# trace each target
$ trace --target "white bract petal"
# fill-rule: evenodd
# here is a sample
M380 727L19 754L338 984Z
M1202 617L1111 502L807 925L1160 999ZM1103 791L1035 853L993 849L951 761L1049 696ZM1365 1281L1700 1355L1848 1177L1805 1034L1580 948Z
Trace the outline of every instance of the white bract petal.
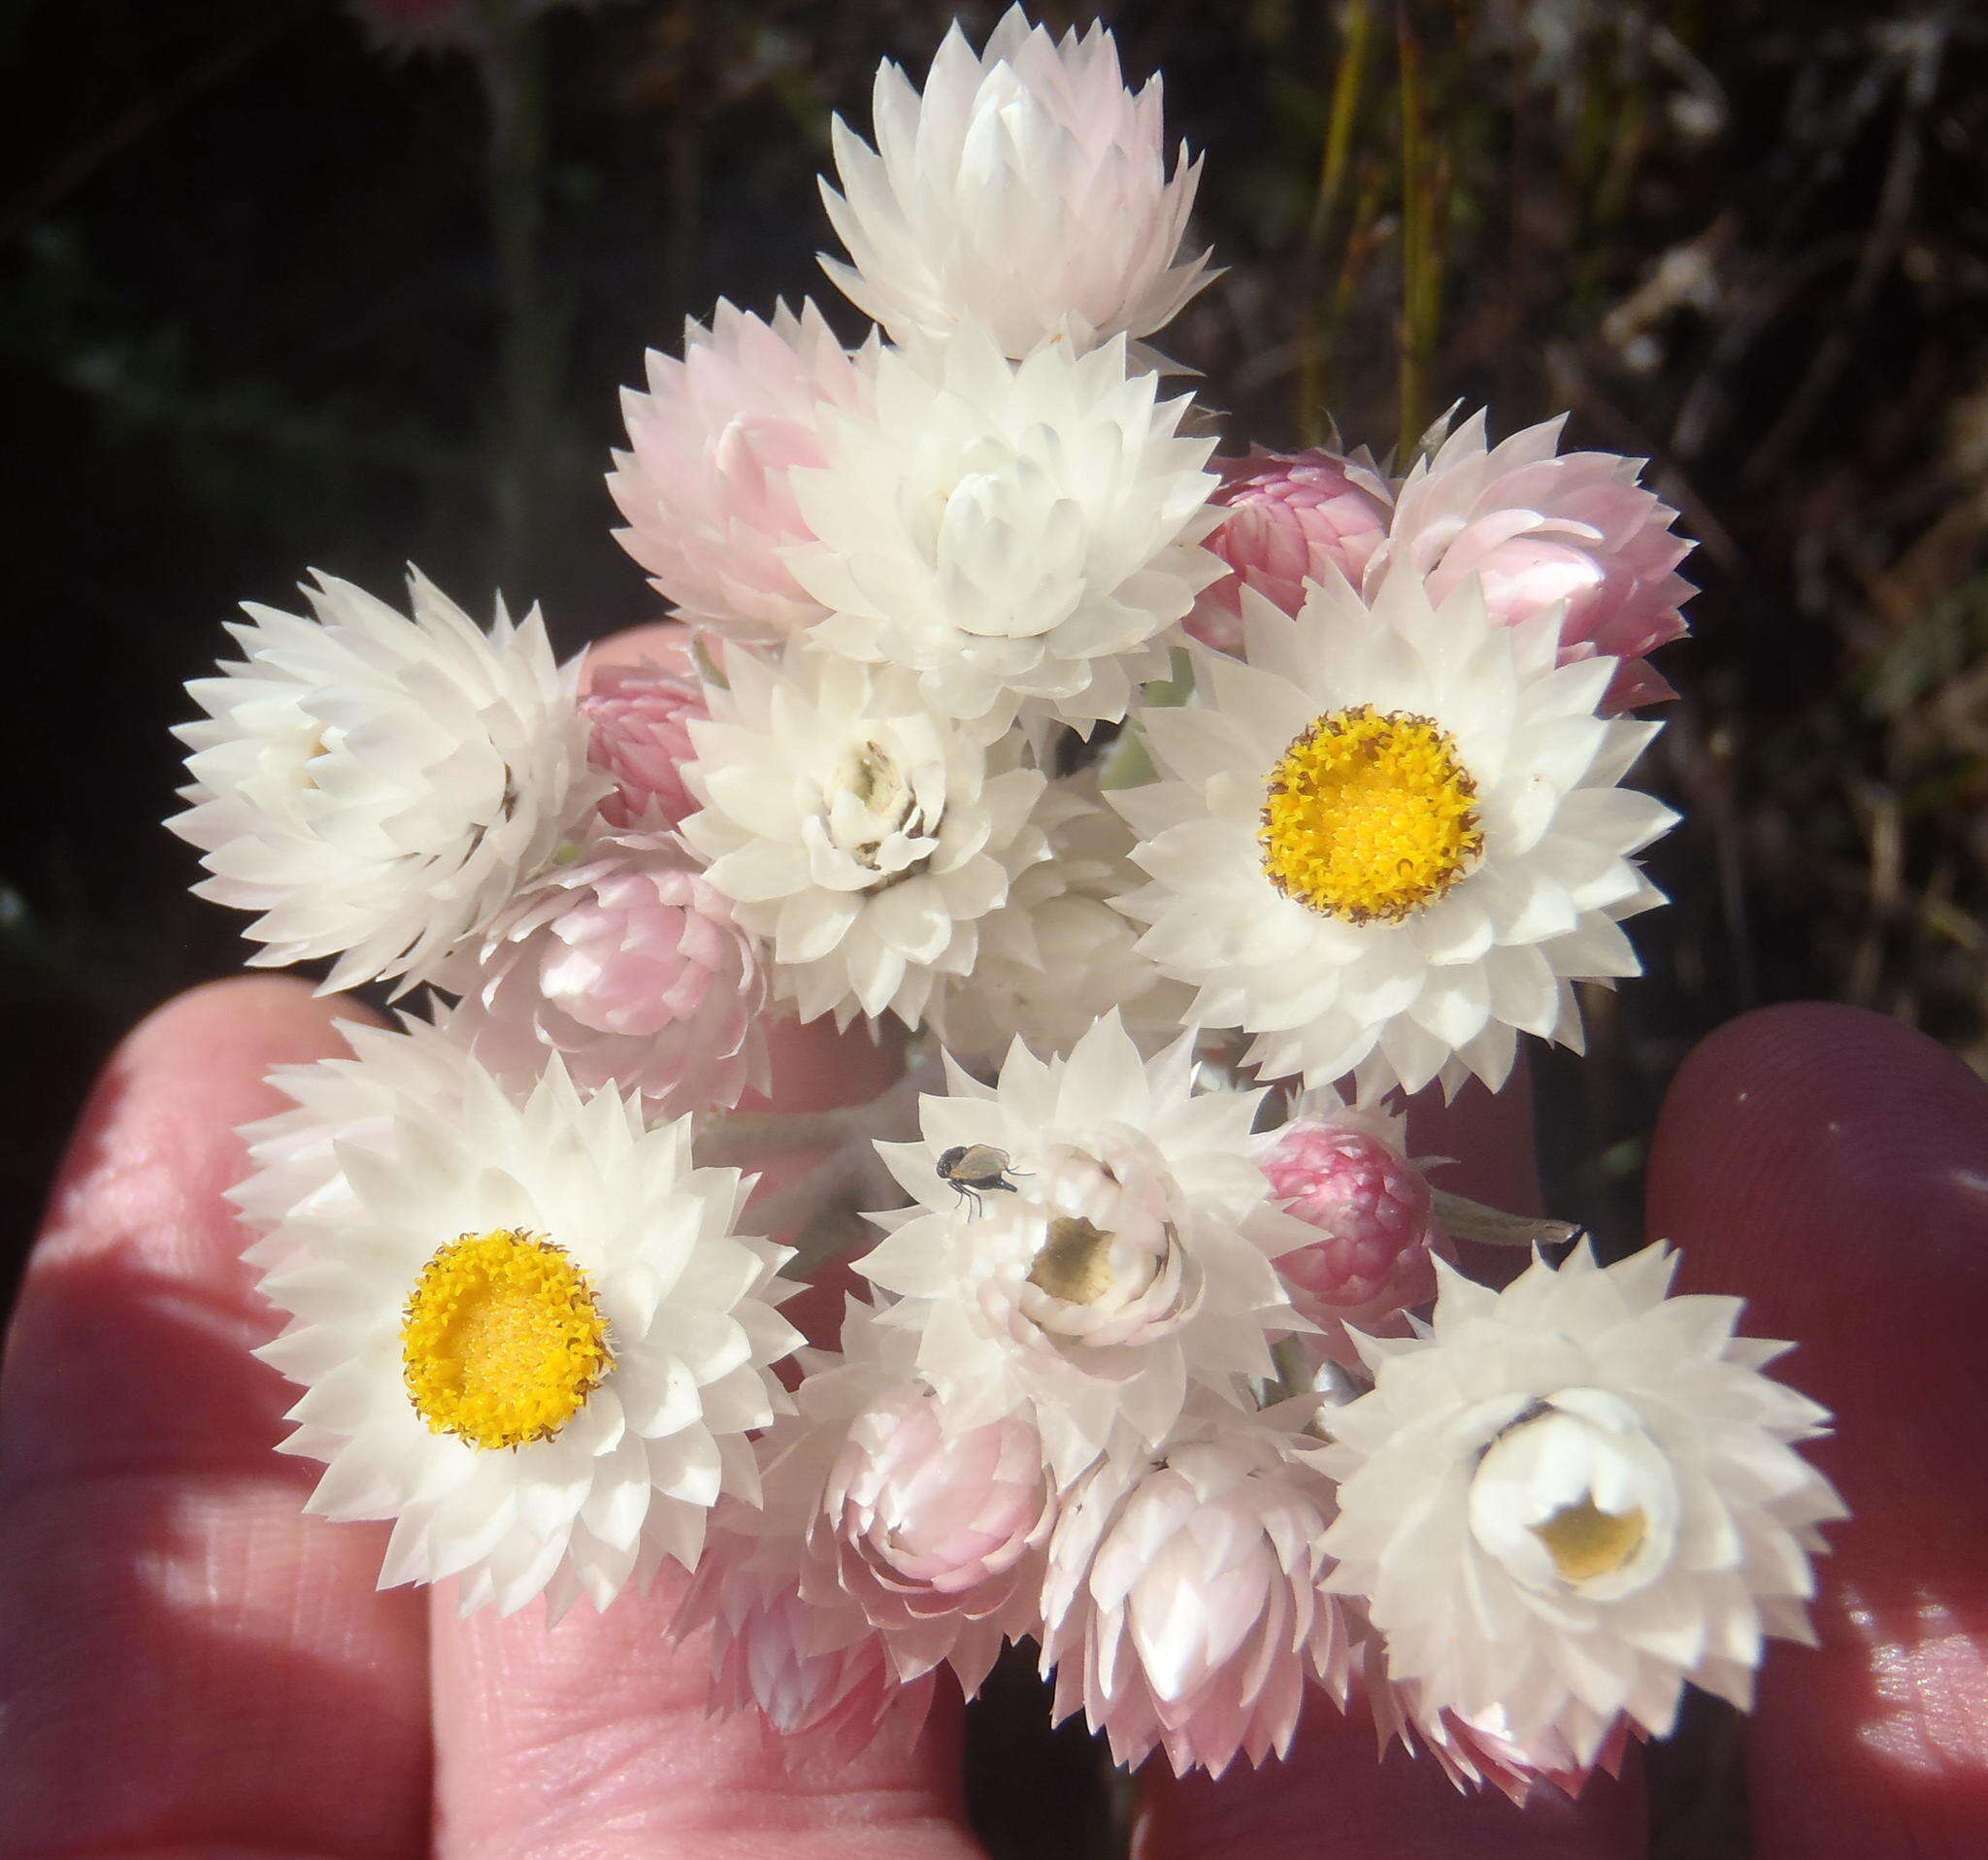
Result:
M274 1078L298 1107L248 1130L255 1173L232 1194L262 1237L248 1256L264 1270L260 1288L291 1320L263 1354L307 1390L288 1416L300 1425L284 1448L328 1462L311 1508L331 1517L395 1520L382 1584L461 1576L464 1611L492 1603L507 1613L544 1591L556 1611L583 1594L603 1608L628 1580L646 1581L666 1556L695 1565L709 1510L725 1491L753 1495L746 1437L787 1405L770 1366L800 1341L773 1307L793 1288L775 1276L786 1250L735 1231L746 1187L736 1171L691 1168L688 1118L646 1131L635 1102L611 1088L583 1096L555 1059L525 1100L511 1099L447 1032L411 1020L402 1032L348 1026L355 1057L280 1071Z
M1115 1428L1149 1446L1167 1438L1195 1386L1237 1405L1248 1401L1247 1382L1272 1373L1266 1333L1306 1327L1285 1303L1273 1258L1311 1235L1276 1210L1246 1143L1259 1093L1193 1090L1191 1042L1179 1042L1148 1062L1114 1013L1095 1025L1064 1059L1042 1061L1017 1043L991 1088L955 1074L953 1096L923 1099L923 1142L878 1146L917 1207L883 1218L893 1230L856 1267L899 1299L878 1321L916 1334L918 1369L961 1427L1031 1412L1059 1482L1073 1479L1097 1458Z
M1633 861L1675 817L1656 801L1614 786L1653 727L1596 716L1613 663L1602 657L1557 668L1557 612L1506 627L1488 617L1474 579L1433 607L1419 580L1406 571L1388 578L1368 606L1343 580L1316 582L1295 618L1245 590L1247 663L1193 648L1201 703L1141 714L1161 781L1111 796L1143 834L1132 857L1151 880L1116 903L1147 928L1138 947L1168 975L1199 989L1188 1021L1253 1034L1245 1058L1266 1078L1299 1077L1319 1087L1356 1071L1367 1088L1456 1086L1473 1074L1496 1089L1509 1073L1520 1032L1575 1044L1581 1027L1572 982L1639 973L1616 921L1661 901Z
M874 149L837 118L832 128L840 192L823 182L823 201L852 263L823 256L823 267L849 299L902 342L918 335L945 336L964 322L985 326L1007 354L1020 356L1054 335L1081 348L1121 333L1140 338L1162 327L1210 277L1207 256L1176 262L1200 172L1181 152L1172 177L1167 174L1159 79L1134 93L1125 86L1112 35L1099 24L1056 41L1015 8L1005 17L977 57L955 23L933 61L921 97L895 64L880 67L874 92Z
M250 624L229 627L246 656L187 687L209 717L175 731L188 748L187 810L167 825L203 850L209 876L195 893L259 914L246 934L265 946L248 960L272 966L336 955L325 991L399 977L403 988L433 975L454 947L486 925L519 884L547 866L567 837L581 832L612 782L587 764L587 728L576 710L575 672L556 667L536 609L514 626L501 605L486 634L419 574L411 576L412 618L347 582L323 576L303 589L314 618L249 606Z
M1122 340L1083 354L1057 343L1010 363L983 330L968 329L946 343L878 355L871 406L824 416L822 465L790 474L795 497L814 542L796 546L786 557L795 580L828 612L808 636L817 648L915 672L924 703L944 714L1004 727L1021 705L1082 729L1122 716L1138 682L1166 673L1168 635L1224 565L1197 546L1217 517L1205 502L1217 482L1204 467L1212 442L1179 436L1186 396L1160 402L1154 375L1129 372Z
M1137 928L1108 902L1139 880L1129 857L1134 839L1119 814L1106 803L1094 774L1052 781L1038 801L1032 823L1046 835L1049 856L1019 874L1005 905L981 921L979 956L969 975L948 980L935 1015L946 1049L968 1060L998 1060L1016 1037L1039 1055L1066 1055L1098 1019L1117 1008L1143 1049L1151 1050L1177 1035L1187 992L1136 951Z
M1205 1402L1156 1452L1113 1452L1070 1493L1050 1545L1044 1603L1044 1667L1055 1667L1057 1718L1082 1709L1091 1727L1107 1733L1114 1758L1130 1767L1160 1745L1177 1775L1199 1766L1218 1776L1239 1753L1258 1764L1289 1747L1308 1683L1318 1681L1344 1704L1352 1643L1342 1605L1318 1587L1327 1565L1317 1545L1332 1512L1332 1482L1293 1453L1303 1418L1274 1411L1251 1414Z
M1541 1260L1502 1293L1471 1284L1446 1268L1429 1334L1370 1346L1375 1389L1328 1415L1333 1442L1317 1458L1340 1482L1340 1514L1323 1545L1339 1562L1327 1587L1364 1601L1387 1646L1387 1671L1426 1739L1439 1744L1474 1727L1540 1768L1579 1770L1597 1761L1621 1716L1654 1736L1668 1733L1687 1679L1745 1706L1765 1636L1800 1634L1819 1524L1843 1515L1832 1485L1793 1449L1824 1430L1825 1412L1754 1368L1761 1346L1733 1336L1740 1301L1700 1295L1666 1297L1675 1256L1658 1246L1605 1270L1583 1245L1556 1272Z
M908 674L793 648L775 664L733 647L724 656L728 687L712 690L712 719L689 725L699 757L684 778L703 807L681 824L682 837L709 863L708 880L732 901L737 923L772 944L776 988L807 1020L831 1013L842 1027L857 1014L893 1014L916 1028L941 980L969 974L977 957L979 922L1003 904L1018 875L1048 855L1044 834L1028 817L1044 778L1019 762L1020 747L931 715Z

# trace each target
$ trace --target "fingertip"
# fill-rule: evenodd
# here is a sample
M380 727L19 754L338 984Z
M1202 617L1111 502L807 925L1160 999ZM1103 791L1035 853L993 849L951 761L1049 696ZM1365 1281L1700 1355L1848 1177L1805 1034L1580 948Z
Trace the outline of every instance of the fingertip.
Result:
M266 1453L282 1400L281 1378L247 1354L275 1331L241 1255L246 1236L226 1196L247 1171L242 1126L279 1111L285 1100L267 1079L273 1068L344 1050L337 1021L368 1016L351 999L322 999L288 978L253 977L208 983L166 1001L127 1034L101 1071L55 1178L41 1237L29 1256L5 1359L8 1449L21 1464L82 1465L145 1445L164 1467L187 1458ZM80 1411L73 1399L78 1386L93 1389L96 1400ZM115 1431L98 1425L100 1412L119 1414Z
M30 1259L29 1276L59 1259L115 1244L156 1255L187 1244L201 1250L188 1264L209 1262L217 1232L233 1230L220 1196L235 1181L243 1158L238 1127L276 1111L283 1101L267 1077L279 1065L306 1062L346 1048L339 1021L377 1021L371 1010L351 996L318 997L303 982L286 976L229 978L191 988L151 1011L116 1047L99 1074L54 1178L42 1240ZM130 1218L149 1200L156 1203L152 1220Z
M1686 1285L1743 1294L1752 1302L1751 1329L1769 1326L1804 1345L1804 1361L1845 1395L1869 1380L1860 1372L1882 1360L1888 1375L1900 1318L1945 1322L1988 1293L1988 1086L1936 1042L1882 1015L1832 1004L1803 1003L1757 1011L1721 1028L1689 1056L1666 1097L1654 1135L1648 1188L1648 1232L1680 1246Z
M318 994L303 980L287 974L265 973L232 976L197 985L166 1000L141 1019L123 1039L116 1053L145 1060L166 1051L175 1056L219 1048L234 1052L252 1046L277 1048L321 1046L339 1021L379 1022L380 1016L364 1002L352 994Z
M1831 1530L1813 1611L1820 1649L1777 1648L1764 1666L1749 1740L1749 1796L1759 1852L1769 1860L1874 1853L1974 1854L1988 1820L1988 1382L1980 1342L1988 1318L1988 1086L1931 1039L1885 1017L1843 1006L1797 1004L1761 1011L1721 1028L1681 1068L1658 1120L1649 1179L1649 1232L1681 1247L1680 1287L1744 1295L1747 1333L1794 1341L1785 1378L1834 1412L1835 1437L1804 1448L1839 1484L1853 1515Z
M0 1850L42 1852L59 1829L65 1852L407 1852L427 1808L423 1617L401 1598L376 1598L368 1581L381 1550L377 1535L304 1517L305 1467L273 1452L291 1392L250 1350L278 1329L241 1256L243 1233L224 1195L246 1169L240 1125L280 1108L268 1071L344 1048L336 1021L365 1014L351 1000L320 1000L295 980L251 977L199 987L165 1003L131 1031L105 1065L61 1170L9 1337L0 1400L0 1717L22 1726L39 1757L18 1755L0 1790Z

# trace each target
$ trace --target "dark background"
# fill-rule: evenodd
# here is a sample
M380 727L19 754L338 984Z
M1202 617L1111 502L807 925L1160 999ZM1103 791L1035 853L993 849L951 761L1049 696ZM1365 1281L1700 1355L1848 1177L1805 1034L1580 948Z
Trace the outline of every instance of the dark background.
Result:
M1977 7L1883 0L1372 1L1152 0L1106 8L1135 76L1165 69L1173 129L1208 155L1198 228L1230 268L1165 337L1225 415L1226 450L1315 437L1328 405L1346 438L1383 450L1453 399L1489 403L1496 434L1571 408L1573 442L1640 454L1696 537L1694 638L1659 660L1684 692L1644 779L1687 814L1652 863L1675 903L1635 926L1651 974L1592 1007L1591 1057L1539 1063L1552 1206L1620 1243L1635 1233L1642 1146L1665 1082L1692 1041L1745 1007L1810 994L1863 1003L1920 1025L1988 1070L1982 919L1988 678L1988 25ZM812 253L829 239L812 192L834 109L867 127L869 76L886 54L921 70L948 10L907 0L632 0L526 17L487 0L472 44L411 49L326 0L16 0L0 9L0 401L7 417L5 811L0 811L0 1304L67 1123L110 1042L166 994L241 964L234 914L188 899L194 855L159 828L179 771L170 738L238 600L287 605L309 566L392 595L410 559L480 615L494 591L544 605L562 650L658 611L617 545L601 475L620 430L615 390L721 293L753 310L810 291L855 335ZM1672 1790L1666 1816L1677 1851L1711 1852L1690 1790ZM1334 88L1366 35L1362 84ZM959 8L977 39L997 10Z

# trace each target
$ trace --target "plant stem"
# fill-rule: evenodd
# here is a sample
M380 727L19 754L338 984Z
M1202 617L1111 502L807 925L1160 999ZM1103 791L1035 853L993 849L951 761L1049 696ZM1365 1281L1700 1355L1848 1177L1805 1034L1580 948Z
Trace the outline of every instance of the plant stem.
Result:
M1439 1188L1433 1190L1433 1213L1436 1225L1451 1238L1497 1246L1533 1247L1565 1244L1576 1238L1582 1229L1574 1223L1510 1213Z
M537 21L522 0L482 0L475 61L488 112L487 203L496 267L498 298L498 385L492 496L500 581L517 592L535 572L545 451L550 436L555 400L555 368L540 256L545 198L546 134L543 63Z
M1401 0L1397 21L1401 135L1402 244L1402 317L1400 333L1398 459L1404 469L1428 423L1428 377L1435 337L1433 202L1426 130L1422 51L1406 0Z
M1328 296L1322 280L1329 234L1342 220L1353 139L1373 37L1373 15L1370 0L1349 0L1341 23L1342 46L1316 190L1307 230L1299 418L1301 443L1308 448L1321 443L1325 424L1326 373L1336 335L1342 293L1337 286ZM1321 317L1320 303L1329 301L1332 309Z
M792 1246L796 1252L781 1270L789 1278L807 1278L876 1232L862 1217L864 1211L902 1204L905 1196L870 1146L850 1144L793 1181L753 1203L746 1217L746 1226Z
M902 1140L916 1135L918 1095L940 1083L935 1068L921 1065L902 1077L877 1097L861 1104L812 1112L718 1113L709 1117L693 1139L698 1166L754 1168L773 1157L810 1150L860 1146L866 1149L877 1140Z

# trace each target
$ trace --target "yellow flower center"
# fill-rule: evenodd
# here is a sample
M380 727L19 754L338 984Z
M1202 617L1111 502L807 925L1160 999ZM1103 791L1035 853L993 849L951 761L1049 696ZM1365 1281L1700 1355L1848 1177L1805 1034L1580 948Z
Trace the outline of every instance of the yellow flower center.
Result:
M1636 1507L1618 1515L1599 1509L1588 1497L1574 1505L1561 1508L1541 1524L1531 1527L1551 1556L1558 1574L1569 1582L1579 1582L1596 1577L1615 1574L1633 1559L1644 1540L1647 1526L1643 1511Z
M559 1246L528 1233L501 1230L481 1235L467 1234L441 1247L427 1262L405 1310L402 1333L405 1382L413 1405L432 1431L455 1435L477 1448L512 1447L553 1437L581 1408L613 1365L604 1318L585 1275Z
M1087 1305L1096 1303L1110 1292L1114 1282L1110 1256L1112 1237L1082 1217L1063 1216L1049 1221L1045 1242L1034 1258L1026 1279L1037 1287L1065 1302Z
M1474 781L1458 760L1454 739L1428 717L1361 706L1323 714L1293 742L1269 776L1260 832L1266 874L1280 892L1321 913L1362 924L1375 919L1399 921L1439 898L1461 877L1483 847Z

